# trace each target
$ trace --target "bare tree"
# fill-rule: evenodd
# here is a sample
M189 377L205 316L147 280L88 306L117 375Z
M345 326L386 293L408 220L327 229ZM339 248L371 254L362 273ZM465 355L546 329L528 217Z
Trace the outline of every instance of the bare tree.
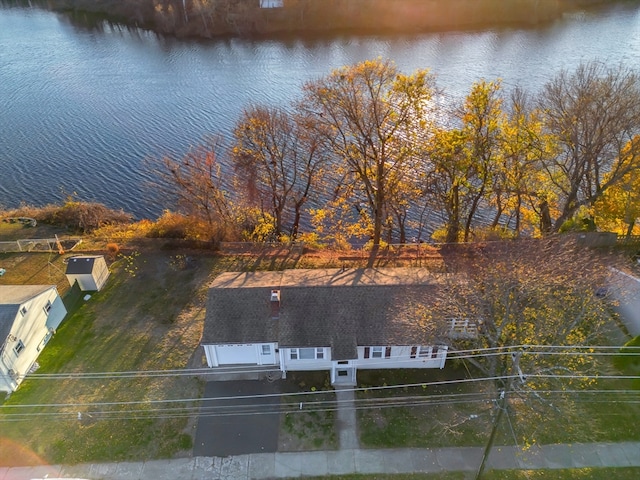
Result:
M548 179L558 196L557 215L552 227L555 232L583 205L591 206L607 189L640 165L640 143L631 141L640 133L640 78L636 72L623 66L609 68L600 63L581 64L574 72L562 71L545 86L539 97L539 107L542 111L545 128L554 136L557 144L557 154L549 158L545 163Z
M269 213L275 218L274 233L279 238L285 231L295 240L299 230L303 207L316 192L317 185L326 157L321 143L305 129L303 120L282 109L259 106L255 106L245 110L235 129L236 146L233 150L233 160L237 170L246 183L249 192L255 192L257 195L249 195L250 199L262 205L267 204ZM287 214L293 217L287 228Z
M536 421L528 424L527 440L535 438L535 424L552 417L565 428L573 428L576 418L572 404L575 398L568 392L589 388L590 381L587 377L601 372L602 365L591 351L578 348L602 344L618 328L611 316L610 303L599 295L600 287L606 284L606 266L597 254L575 246L572 241L562 238L514 241L490 244L483 248L469 247L469 255L456 255L446 260L453 275L436 304L436 318L448 316L467 326L465 331L453 331L451 354L455 357L457 351L464 351L463 361L473 366L480 376L489 379L493 384L498 405L515 415L523 415Z
M165 197L175 203L177 211L206 224L211 232L228 223L232 218L232 211L231 202L223 184L223 174L216 154L221 148L218 141L214 140L208 145L197 147L191 150L179 160L168 156L158 159L149 159L149 165L153 174L157 179L153 183L153 187L161 192Z

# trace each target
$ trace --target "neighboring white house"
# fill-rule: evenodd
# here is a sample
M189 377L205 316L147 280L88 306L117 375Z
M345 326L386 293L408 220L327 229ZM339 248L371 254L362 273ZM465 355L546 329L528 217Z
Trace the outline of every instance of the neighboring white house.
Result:
M103 287L107 280L110 272L103 256L76 256L68 259L67 267L65 273L71 287L77 281L82 291L98 291Z
M64 318L67 312L55 285L0 285L0 391L9 392L15 391L33 365L40 353Z
M411 268L388 268L384 269L361 269L287 270L279 272L226 273L216 277L210 288L202 342L209 367L236 365L277 365L285 376L287 371L329 370L332 383L355 384L357 369L414 368L443 368L447 354L447 334L451 328L436 328L436 320L426 320L418 314L419 308L433 301L438 283L436 277L425 269Z
M608 291L612 296L616 302L615 308L626 327L630 335L634 337L640 335L640 278L629 273L613 268L609 268Z

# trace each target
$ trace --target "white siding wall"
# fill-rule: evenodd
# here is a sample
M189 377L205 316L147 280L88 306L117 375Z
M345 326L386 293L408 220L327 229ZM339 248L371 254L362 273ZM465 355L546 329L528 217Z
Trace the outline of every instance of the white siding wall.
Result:
M640 279L639 279L617 269L611 268L609 282L610 290L618 304L615 309L620 313L621 317L629 332L634 337L640 335Z
M54 329L58 326L66 314L66 310L56 289L53 287L20 306L27 309L25 314L18 313L10 334L16 339L7 342L0 363L0 368L6 380L11 369L18 375L17 381L13 381L11 390L15 390L37 358L52 334ZM44 310L48 302L52 303L47 316ZM24 344L24 348L18 347ZM17 353L18 348L22 349Z
M108 278L110 273L107 266L106 261L102 257L95 260L93 272L93 277L95 280L95 284L96 290L101 290Z
M291 348L281 348L281 357L284 362L283 369L286 371L305 371L328 370L332 368L331 353L331 349L328 347L319 347L323 349L323 359L314 358L316 359L291 359Z
M256 343L254 344L235 344L215 345L207 344L203 345L208 366L213 367L229 365L278 365L278 356L275 352L277 345L276 343Z
M280 348L279 355L274 354L278 344L273 343L271 349L274 355L265 362L266 358L261 358L261 344L248 344L235 346L236 364L273 365L279 364L282 371L306 371L329 370L333 368L334 363L331 359L331 347L321 347L323 352L323 358L301 359L299 350L297 359L291 357L292 348ZM358 358L349 362L351 366L361 369L414 368L443 368L446 360L447 352L447 347L438 346L435 356L431 355L432 350L428 351L428 357L420 357L420 349L416 349L415 358L411 358L412 346L392 346L389 358L385 357L386 347L383 347L382 358L364 358L365 347L358 347ZM227 349L235 347L232 345L203 345L209 368L226 365L220 362L220 347Z
M358 347L358 359L353 364L359 369L375 369L398 368L443 368L446 359L447 347L442 346L438 346L435 358L431 356L431 350L428 357L419 357L419 347L416 352L415 358L411 358L412 346L391 346L391 353L389 357L385 357L386 347L383 347L382 358L365 358L365 347Z
M91 274L67 274L68 281L72 286L77 281L81 291L94 291L98 290L95 280Z

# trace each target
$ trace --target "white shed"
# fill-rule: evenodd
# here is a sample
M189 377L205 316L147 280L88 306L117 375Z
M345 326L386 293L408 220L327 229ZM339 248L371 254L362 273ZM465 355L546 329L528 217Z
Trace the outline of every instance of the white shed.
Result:
M71 286L77 281L82 291L99 291L105 284L109 276L109 271L105 260L103 256L78 256L68 259L67 268L65 274Z

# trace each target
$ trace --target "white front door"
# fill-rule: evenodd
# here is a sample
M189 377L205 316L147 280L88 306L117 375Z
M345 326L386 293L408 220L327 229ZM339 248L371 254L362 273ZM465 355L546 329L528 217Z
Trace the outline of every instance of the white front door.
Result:
M262 345L257 345L259 357L259 365L275 365L276 361L275 348L273 344L260 344Z

